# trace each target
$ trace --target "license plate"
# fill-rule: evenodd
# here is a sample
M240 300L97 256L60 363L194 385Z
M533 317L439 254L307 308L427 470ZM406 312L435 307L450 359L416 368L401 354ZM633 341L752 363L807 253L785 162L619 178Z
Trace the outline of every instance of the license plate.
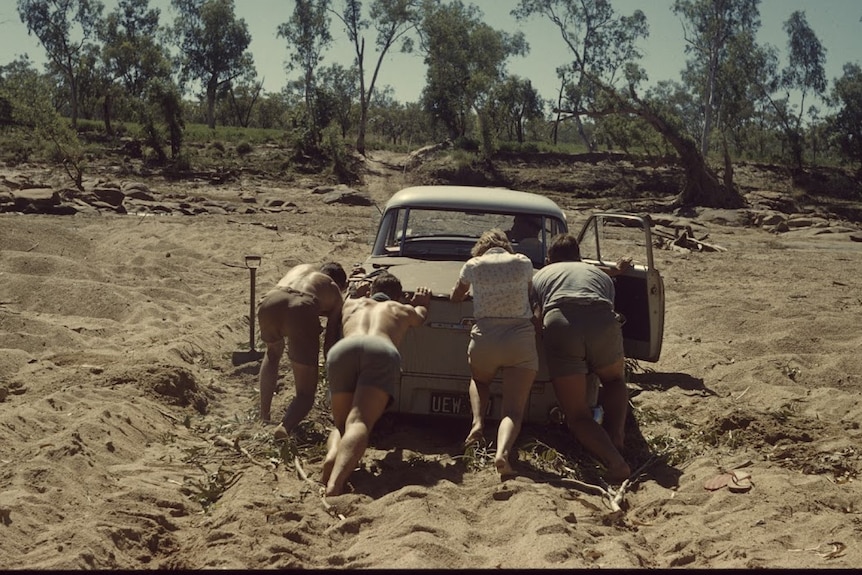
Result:
M433 391L430 395L430 413L435 414L462 415L471 416L471 408L468 394L446 393L435 393ZM486 416L492 412L493 397L489 399Z

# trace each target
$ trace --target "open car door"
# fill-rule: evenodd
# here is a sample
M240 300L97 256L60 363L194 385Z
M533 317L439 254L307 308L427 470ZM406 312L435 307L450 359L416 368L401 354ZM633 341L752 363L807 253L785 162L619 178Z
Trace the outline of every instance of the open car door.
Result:
M632 257L633 266L624 273L615 277L615 310L623 316L624 322L622 328L626 358L655 362L659 360L663 338L664 314L665 301L663 279L654 265L651 231L652 223L648 216L644 217L631 214L597 213L589 217L578 235L581 257L584 262L605 265L614 265L620 257Z

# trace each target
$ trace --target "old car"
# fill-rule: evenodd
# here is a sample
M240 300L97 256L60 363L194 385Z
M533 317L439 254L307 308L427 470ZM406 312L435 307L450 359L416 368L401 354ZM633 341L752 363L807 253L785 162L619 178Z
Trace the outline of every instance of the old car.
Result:
M553 235L569 231L566 214L555 202L538 194L499 188L442 185L409 187L394 194L383 209L370 256L353 271L351 282L368 281L383 269L397 276L408 294L421 285L430 288L432 296L425 325L410 330L401 345L402 378L390 411L401 413L469 417L470 407L467 392L470 374L467 358L469 334L473 319L471 298L457 304L447 299L472 248L482 232L495 227L507 232L515 250L528 256L537 270L544 265L548 245ZM589 216L579 235L583 260L592 263L614 263L622 254L634 258L634 266L616 278L616 309L624 319L623 328L626 358L657 362L661 350L664 316L664 295L662 277L654 266L649 219L631 214L599 213ZM537 345L540 353L540 368L530 395L526 418L528 422L542 423L555 418L556 402L545 364L541 345ZM499 376L492 383L488 418L499 419L501 384Z

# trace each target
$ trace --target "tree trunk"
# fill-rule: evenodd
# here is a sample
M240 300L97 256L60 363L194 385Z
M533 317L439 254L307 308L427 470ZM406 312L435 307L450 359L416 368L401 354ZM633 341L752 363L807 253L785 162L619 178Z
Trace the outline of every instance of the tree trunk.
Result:
M216 76L211 76L207 84L207 122L210 129L215 129L215 102L217 93L218 79Z
M70 87L71 124L72 128L77 132L78 122L78 85L77 78L73 75L69 75Z
M647 104L632 97L634 104L617 95L616 100L624 112L636 114L657 130L676 151L686 175L686 183L673 205L678 206L697 206L734 209L743 207L747 204L734 186L724 186L706 163L695 142L685 136L681 132L662 117L655 113Z
M582 140L587 147L589 152L592 153L596 151L595 142L587 136L582 122L579 115L575 117L577 131Z
M114 137L114 132L111 123L112 106L113 100L110 90L106 92L103 102L103 112L105 128L106 132L110 137Z
M360 114L356 144L356 150L360 155L365 156L366 140L366 130L368 110L368 102L364 95L361 97L360 108Z

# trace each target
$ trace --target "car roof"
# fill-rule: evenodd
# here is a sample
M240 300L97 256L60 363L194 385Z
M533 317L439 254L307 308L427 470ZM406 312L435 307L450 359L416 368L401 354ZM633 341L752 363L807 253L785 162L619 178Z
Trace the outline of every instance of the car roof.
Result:
M443 185L416 186L403 189L393 195L386 204L386 209L408 207L415 208L469 210L508 213L523 213L555 217L565 220L565 214L557 204L548 198L534 193L513 190L502 188L471 186Z

